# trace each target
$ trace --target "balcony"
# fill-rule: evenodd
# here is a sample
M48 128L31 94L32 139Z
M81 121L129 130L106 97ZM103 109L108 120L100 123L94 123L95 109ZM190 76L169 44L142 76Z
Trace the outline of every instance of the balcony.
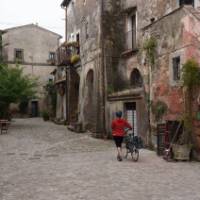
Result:
M77 42L64 42L57 50L56 54L57 56L57 62L56 62L58 66L65 66L75 64L73 63L71 58L75 56L73 55L79 55L80 50L79 49L79 43Z
M71 53L70 49L67 48L63 46L61 46L57 49L56 54L57 55L56 64L59 66L66 66L70 64Z
M48 59L47 62L49 65L55 65L56 63L56 62L55 58L51 59Z

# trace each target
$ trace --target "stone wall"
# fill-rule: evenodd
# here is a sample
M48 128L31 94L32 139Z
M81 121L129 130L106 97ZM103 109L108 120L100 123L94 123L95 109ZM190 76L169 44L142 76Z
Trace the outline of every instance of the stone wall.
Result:
M78 1L72 2L68 5L67 10L67 38L68 42L76 40L76 35L79 34L80 42L80 51L81 65L76 70L80 77L79 93L78 114L78 122L83 124L83 128L86 130L90 130L94 132L103 132L103 125L102 108L101 110L103 100L102 99L102 86L101 47L100 49L101 42L100 38L101 30L101 0L87 0L85 5L83 1Z

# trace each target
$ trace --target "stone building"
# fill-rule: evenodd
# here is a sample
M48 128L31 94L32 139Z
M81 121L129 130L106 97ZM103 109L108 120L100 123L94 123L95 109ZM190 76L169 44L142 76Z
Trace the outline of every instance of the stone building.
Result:
M2 37L3 47L3 58L4 62L15 68L17 62L23 69L24 74L28 74L32 77L38 78L37 98L31 100L28 104L27 110L27 114L34 117L39 116L39 113L45 109L46 109L45 94L44 87L53 76L50 76L50 74L55 68L55 52L59 45L59 41L61 37L59 34L53 32L34 24L30 24L11 28L5 30L5 32Z
M70 115L75 112L77 116L75 121L71 120L71 116L67 116L67 121L75 124L82 125L83 130L89 129L97 135L110 134L110 125L116 110L123 110L125 116L131 124L134 124L134 132L142 137L146 143L150 142L155 142L151 136L150 129L153 136L155 132L154 128L157 121L162 120L174 121L178 120L183 113L183 97L181 83L181 66L188 59L194 57L199 63L199 18L200 12L199 8L200 4L199 0L128 0L75 0L65 0L61 3L66 12L66 38L65 47L66 51L70 49L73 42L78 44L80 60L75 64L71 63L70 58L74 53L68 53L68 63L61 63L67 70L67 113ZM166 110L161 119L156 119L152 107L159 102L166 106ZM150 58L145 50L145 43L151 41L153 54ZM197 112L198 103L195 97L194 104L194 112ZM196 138L198 141L198 122L196 122ZM152 37L156 41L150 40ZM76 101L73 100L75 95Z

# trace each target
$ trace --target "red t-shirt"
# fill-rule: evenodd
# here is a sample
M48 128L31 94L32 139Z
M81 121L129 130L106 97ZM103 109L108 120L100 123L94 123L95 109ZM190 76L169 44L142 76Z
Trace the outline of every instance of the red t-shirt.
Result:
M116 119L112 121L112 126L111 124L112 128L112 135L115 136L124 136L125 134L125 130L123 129L128 128L132 129L131 125L124 119Z

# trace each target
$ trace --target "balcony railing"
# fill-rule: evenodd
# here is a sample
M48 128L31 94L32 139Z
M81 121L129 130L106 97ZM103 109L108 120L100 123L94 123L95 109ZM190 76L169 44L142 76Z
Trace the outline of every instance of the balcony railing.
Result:
M125 52L128 51L133 51L137 49L136 35L136 31L133 29L131 30L126 33L125 44L124 50Z
M56 63L56 62L55 58L50 58L52 59L48 59L47 62L47 63L51 65L55 65Z
M61 46L57 49L56 54L56 58L57 56L56 63L59 67L60 66L62 65L66 66L70 64L71 52L71 50L65 47Z
M71 61L71 57L74 55L79 55L80 51L79 47L79 43L77 42L70 42L66 43L66 42L64 43L58 48L56 53L57 57L57 65L59 66L64 65L64 66L72 64Z

